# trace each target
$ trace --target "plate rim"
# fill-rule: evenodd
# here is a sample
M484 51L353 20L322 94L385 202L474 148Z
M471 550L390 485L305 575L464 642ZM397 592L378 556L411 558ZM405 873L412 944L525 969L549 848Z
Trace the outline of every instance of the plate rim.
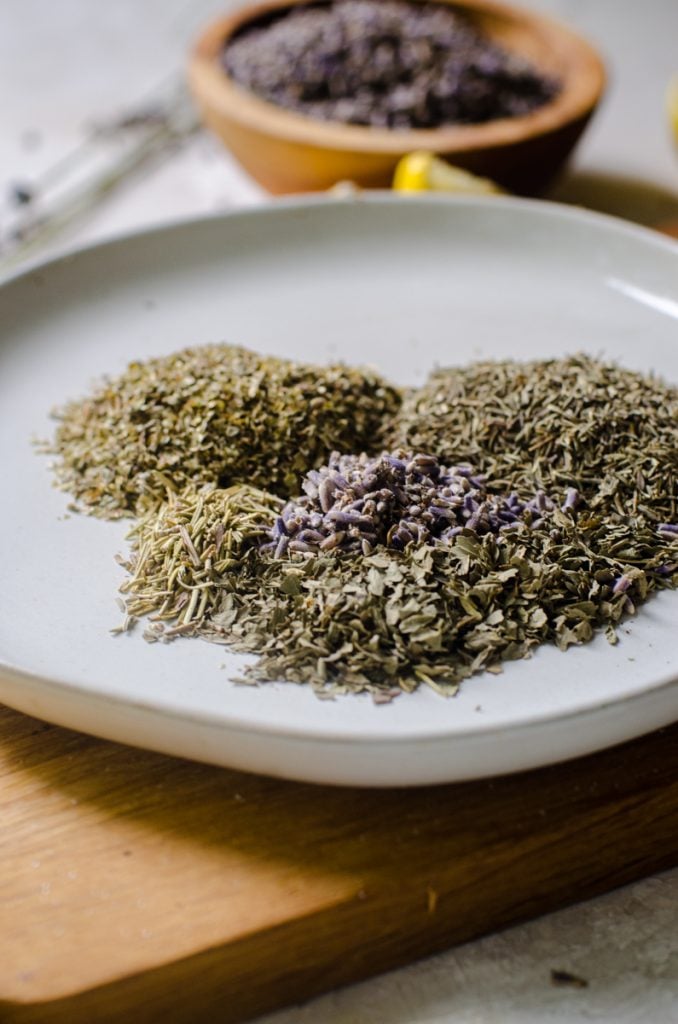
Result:
M168 233L178 229L198 227L207 224L224 223L244 217L268 216L271 211L300 211L317 207L352 207L364 204L377 206L432 205L491 208L496 205L535 212L539 211L558 219L597 223L602 227L639 240L678 256L678 240L647 226L626 220L619 216L557 201L508 195L460 195L430 192L414 193L397 193L385 188L334 195L309 193L301 196L274 196L268 200L220 212L172 218L153 224L108 233L103 237L84 244L66 244L50 255L31 258L14 269L10 267L4 275L0 264L0 290L36 273L72 259L123 243Z
M667 676L651 686L627 692L620 698L599 699L564 711L549 711L490 725L480 724L455 733L450 722L434 731L429 728L388 734L344 725L344 731L318 723L306 723L302 725L254 721L235 714L226 714L221 711L204 712L197 709L183 709L169 703L156 703L90 688L82 684L57 677L41 676L0 659L0 671L12 680L46 687L58 693L80 696L88 700L93 698L120 707L158 714L173 720L197 725L303 741L337 744L355 743L385 746L402 743L434 742L449 738L463 743L547 725L567 724L581 717L629 705L644 698L659 697L674 688L678 699L678 674ZM348 694L337 696L337 700L369 699L370 694ZM258 684L263 688L269 685L288 686L308 685L278 680L271 683ZM434 694L441 702L453 702L456 696L446 697Z

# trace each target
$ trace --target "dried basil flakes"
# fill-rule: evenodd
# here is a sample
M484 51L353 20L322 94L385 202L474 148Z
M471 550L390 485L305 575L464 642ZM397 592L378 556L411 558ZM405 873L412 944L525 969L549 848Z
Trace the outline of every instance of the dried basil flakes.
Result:
M483 481L464 466L448 469L428 454L397 451L375 458L333 455L328 465L307 474L303 496L288 503L252 489L186 491L143 519L133 531L133 555L126 565L132 577L126 583L129 615L150 614L149 640L168 640L180 634L198 635L259 657L244 677L251 682L280 679L311 684L321 696L369 690L380 703L424 683L443 695L454 694L461 680L483 669L498 671L501 661L527 657L536 645L551 640L561 649L590 640L603 627L611 644L616 642L615 625L654 589L678 584L678 527L649 525L638 519L618 524L588 510L576 492L568 488L560 504L541 491L525 502L515 494L503 499L489 493Z

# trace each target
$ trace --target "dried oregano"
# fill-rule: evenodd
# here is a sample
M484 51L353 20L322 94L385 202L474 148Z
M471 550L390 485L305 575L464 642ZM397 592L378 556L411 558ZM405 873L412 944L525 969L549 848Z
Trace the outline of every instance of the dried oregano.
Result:
M337 446L345 450L379 450L384 423L397 409L401 395L374 371L337 365L323 368L260 355L228 344L188 348L172 355L130 364L120 377L103 381L88 397L70 402L55 413L58 423L55 439L46 449L58 456L54 467L58 486L72 494L81 509L106 519L142 514L162 502L168 491L176 491L188 484L251 485L286 495L296 492L307 467L322 463Z
M329 694L369 690L383 698L424 684L443 694L454 693L460 681L481 670L498 670L502 661L527 657L538 644L551 641L561 649L591 640L596 630L606 628L609 641L615 642L614 626L646 597L652 587L678 583L678 544L657 543L656 533L645 529L636 538L630 561L611 554L614 542L600 522L590 519L578 524L571 514L556 509L544 515L545 525L534 530L525 523L510 532L480 536L467 530L446 544L411 544L403 551L382 548L367 557L342 553L288 557L244 566L243 574L232 576L221 597L221 608L204 627L207 637L229 643L235 650L258 654L258 661L248 674L254 680L282 679L310 683L317 691Z

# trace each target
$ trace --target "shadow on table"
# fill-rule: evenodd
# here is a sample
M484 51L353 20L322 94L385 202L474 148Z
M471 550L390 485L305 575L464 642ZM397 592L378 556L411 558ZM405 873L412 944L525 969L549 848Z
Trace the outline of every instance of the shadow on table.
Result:
M671 190L640 179L631 178L608 173L566 173L550 191L547 198L559 202L580 206L636 222L643 225L664 230L671 229L678 234L678 158L676 164L676 191Z

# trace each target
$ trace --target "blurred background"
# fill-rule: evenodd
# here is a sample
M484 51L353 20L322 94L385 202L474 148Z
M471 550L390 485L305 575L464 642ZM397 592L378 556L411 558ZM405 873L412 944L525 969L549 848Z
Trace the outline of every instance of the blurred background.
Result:
M235 0L125 0L106 5L77 0L9 0L0 6L0 258L5 266L69 246L172 219L216 213L238 206L266 202L270 197L239 167L220 142L202 128L184 83L188 54L198 34L212 19L242 5ZM602 55L610 75L606 92L563 177L548 192L549 197L588 206L654 226L678 223L678 154L667 114L667 89L678 68L678 2L658 0L640 6L632 0L531 0L527 8L561 19L590 40Z

